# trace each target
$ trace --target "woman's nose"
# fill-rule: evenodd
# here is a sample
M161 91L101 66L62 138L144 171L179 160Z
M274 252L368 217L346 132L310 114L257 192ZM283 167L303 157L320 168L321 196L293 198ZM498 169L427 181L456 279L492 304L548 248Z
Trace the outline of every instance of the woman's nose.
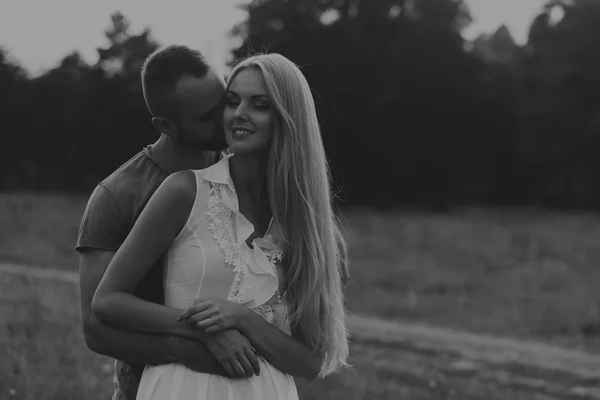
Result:
M246 120L248 119L247 114L247 109L244 103L240 103L238 107L236 109L234 113L234 118L239 119Z

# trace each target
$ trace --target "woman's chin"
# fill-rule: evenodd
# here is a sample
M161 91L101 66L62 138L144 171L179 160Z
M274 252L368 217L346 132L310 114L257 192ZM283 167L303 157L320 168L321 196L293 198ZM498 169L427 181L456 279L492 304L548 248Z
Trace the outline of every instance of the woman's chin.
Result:
M264 148L258 148L250 143L245 143L240 141L236 143L231 143L228 148L229 152L239 156L256 155L265 153Z
M238 154L244 154L248 152L248 149L244 147L247 147L242 145L241 145L238 143L230 143L228 147L228 150L229 152L237 155Z

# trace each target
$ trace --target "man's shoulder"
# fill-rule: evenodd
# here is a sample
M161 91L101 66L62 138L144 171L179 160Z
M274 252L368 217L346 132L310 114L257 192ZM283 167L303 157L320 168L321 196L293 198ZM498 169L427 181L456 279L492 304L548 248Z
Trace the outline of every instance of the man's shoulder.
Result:
M129 233L141 211L156 190L166 178L167 174L150 158L144 150L131 158L106 178L99 183L89 199L81 222L76 249L79 251L85 248L92 248L116 251Z
M132 197L137 198L142 198L147 200L163 181L167 178L168 174L163 170L143 151L141 151L128 160L107 177L99 183L115 200L119 203Z

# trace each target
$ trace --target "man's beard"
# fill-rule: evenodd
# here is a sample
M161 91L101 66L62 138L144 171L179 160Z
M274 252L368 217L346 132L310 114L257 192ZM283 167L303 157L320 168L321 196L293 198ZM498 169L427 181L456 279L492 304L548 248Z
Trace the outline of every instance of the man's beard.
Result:
M208 142L206 145L206 149L208 150L215 151L221 151L225 150L228 146L228 145L226 141L224 131L221 130L220 132L215 132L212 137Z
M224 131L214 132L212 136L208 139L200 138L193 138L182 126L178 126L179 134L177 141L180 146L195 149L202 151L222 151L226 149L228 145L225 138Z

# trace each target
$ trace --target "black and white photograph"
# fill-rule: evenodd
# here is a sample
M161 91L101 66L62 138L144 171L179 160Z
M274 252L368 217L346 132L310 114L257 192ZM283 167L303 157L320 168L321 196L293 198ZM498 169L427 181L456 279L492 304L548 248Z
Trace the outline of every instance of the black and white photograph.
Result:
M152 1L0 0L0 400L600 400L600 0L244 0Z

